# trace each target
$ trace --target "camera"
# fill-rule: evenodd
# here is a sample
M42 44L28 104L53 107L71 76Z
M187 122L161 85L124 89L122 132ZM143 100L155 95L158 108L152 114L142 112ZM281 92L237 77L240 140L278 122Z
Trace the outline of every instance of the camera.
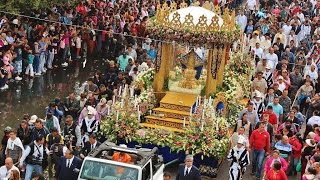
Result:
M65 138L65 144L68 148L71 144L72 147L72 143L75 137L74 135L66 135ZM69 134L71 134L70 131Z

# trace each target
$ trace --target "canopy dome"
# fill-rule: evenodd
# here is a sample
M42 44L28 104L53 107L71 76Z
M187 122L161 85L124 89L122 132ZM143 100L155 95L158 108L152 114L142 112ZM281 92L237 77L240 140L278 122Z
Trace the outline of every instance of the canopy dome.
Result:
M180 19L179 19L182 25L187 19L189 15L193 16L192 17L192 21L194 25L196 25L198 24L200 19L202 16L206 17L206 25L208 25L209 26L212 22L212 18L215 16L219 17L218 18L218 25L221 27L223 23L223 19L215 13L202 7L192 6L184 8L180 9L179 9L171 13L170 13L168 18L170 22L174 19L175 15L178 14L180 15Z

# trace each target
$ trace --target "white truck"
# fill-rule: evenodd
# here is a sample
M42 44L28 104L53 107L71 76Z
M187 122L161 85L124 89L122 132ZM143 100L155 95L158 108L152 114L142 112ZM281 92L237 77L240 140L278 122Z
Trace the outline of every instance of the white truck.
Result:
M140 148L127 148L122 146L118 146L111 142L106 141L97 148L90 152L88 156L84 160L81 168L79 172L78 180L163 180L163 175L164 165L162 156L158 155L158 150L156 147L152 149ZM117 161L112 160L113 154L117 152L120 153L125 153L131 156L131 163L125 163Z

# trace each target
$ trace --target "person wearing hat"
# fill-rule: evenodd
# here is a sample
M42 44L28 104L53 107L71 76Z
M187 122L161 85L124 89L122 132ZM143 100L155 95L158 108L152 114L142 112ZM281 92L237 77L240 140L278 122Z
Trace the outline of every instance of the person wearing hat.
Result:
M246 148L245 146L246 140L243 136L239 135L238 138L237 145L232 148L229 153L227 157L228 161L231 161L229 173L229 179L232 180L239 180L243 179L243 176L246 170L246 165L247 167L250 163L249 157L249 153Z
M197 167L193 165L193 159L194 159L192 155L187 155L185 159L185 163L184 164L180 164L178 170L177 177L176 175L176 180L200 180L201 178L200 172L198 168Z
M277 81L277 82L279 86L278 90L279 89L282 93L284 90L285 88L286 90L286 84L285 84L283 76L278 76Z
M96 111L92 106L88 106L87 109L88 109L88 113L87 117L84 118L79 125L81 127L81 131L85 134L91 135L92 134L98 132L99 126L99 122L96 118Z
M273 82L273 72L271 70L271 66L268 64L266 64L264 71L264 72L263 76L267 83L268 88L272 86Z
M261 92L257 91L255 91L253 100L250 102L252 102L254 106L254 110L257 112L259 120L261 118L261 114L262 114L265 108L265 106L263 102L263 96Z
M266 66L267 66L267 62L265 54L263 54L262 57L262 62L261 60L257 63L256 72L263 72L264 71Z
M306 139L305 144L302 150L301 157L301 164L302 166L301 171L301 175L303 175L307 166L307 164L311 158L313 154L313 152L316 146L316 142L312 139Z

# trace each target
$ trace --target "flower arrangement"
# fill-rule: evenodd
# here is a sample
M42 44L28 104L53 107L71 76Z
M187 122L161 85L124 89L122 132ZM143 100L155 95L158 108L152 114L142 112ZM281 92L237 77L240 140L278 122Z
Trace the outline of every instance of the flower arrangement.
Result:
M122 111L117 111L113 113L101 122L100 127L101 128L100 132L99 132L101 136L106 136L110 140L114 142L116 142L119 140L124 140L127 142L129 142L133 140L137 130L140 128L140 123L138 120L137 115L132 111L128 110L124 110Z
M154 68L150 68L146 71L144 71L138 74L134 82L133 81L134 88L143 90L149 89L152 85L154 78L155 74L155 70Z
M219 159L224 157L228 149L229 141L229 136L224 132L227 132L223 125L227 123L225 118L212 119L209 121L204 121L205 125L203 127L202 122L196 121L192 121L193 125L186 127L184 135L175 136L175 143L170 146L172 150L176 151L180 151L182 150L189 154L202 154L202 157L208 157L213 156ZM215 125L214 121L218 121L219 126L220 130L217 131Z
M212 123L213 119L207 122L206 123L202 130L201 122L192 120L192 125L185 128L185 133L181 134L163 130L164 129L141 129L137 130L134 139L135 140L140 143L145 144L149 143L158 145L163 147L168 145L171 149L171 151L184 151L189 154L193 154L193 155L201 153L203 157L207 156L208 157L215 157L219 159L224 157L226 152L228 151L229 140L229 136L227 135L228 129L226 125L228 123L225 118L217 118L220 130L216 132L216 127L213 127L215 123Z
M140 96L136 97L138 98L133 99L133 104L138 105L139 105L141 114L144 115L150 110L154 109L156 104L157 103L155 95L152 88L150 88L141 92Z

